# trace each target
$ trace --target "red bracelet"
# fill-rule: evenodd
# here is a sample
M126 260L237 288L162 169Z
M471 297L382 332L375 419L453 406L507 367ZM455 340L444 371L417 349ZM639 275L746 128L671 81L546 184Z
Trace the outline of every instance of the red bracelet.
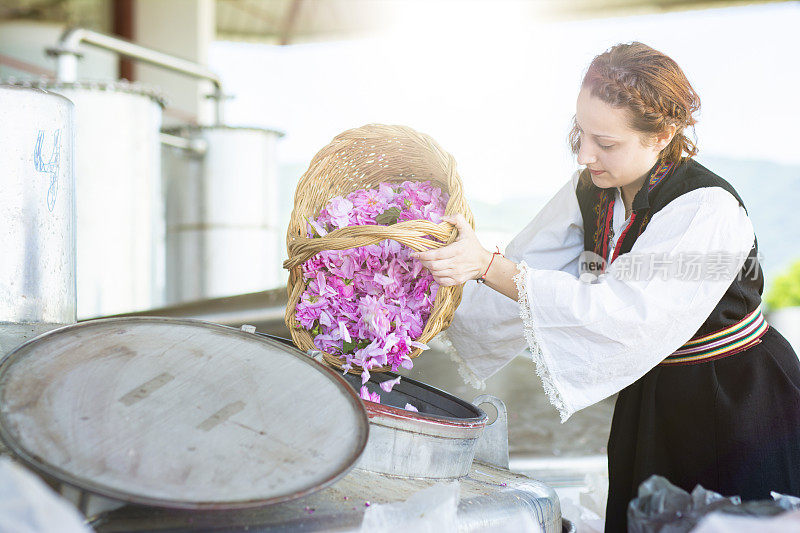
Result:
M499 246L495 246L497 251L493 253L489 265L488 265L486 270L483 275L475 280L479 283L485 283L486 279L486 275L487 275L490 267L494 260L495 256L500 255L504 257L504 256L499 250Z

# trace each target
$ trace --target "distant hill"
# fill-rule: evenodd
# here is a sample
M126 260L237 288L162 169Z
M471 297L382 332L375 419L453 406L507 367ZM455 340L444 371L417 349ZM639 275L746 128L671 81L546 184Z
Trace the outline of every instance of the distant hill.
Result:
M767 281L784 271L794 260L800 259L800 165L784 165L765 161L743 160L713 156L697 157L699 162L731 183L742 198L753 224L763 260L763 267Z
M697 157L699 162L731 183L743 199L754 226L763 260L763 268L768 286L770 279L783 272L794 260L800 259L800 165L784 165L767 161L745 160L714 156ZM549 197L518 197L495 204L470 199L470 205L480 228L494 235L507 234L509 239L524 227L548 201Z
M469 206L472 211L479 229L497 232L508 232L513 235L522 230L546 204L550 197L532 197L519 197L508 199L498 203L489 203L473 198L468 198Z

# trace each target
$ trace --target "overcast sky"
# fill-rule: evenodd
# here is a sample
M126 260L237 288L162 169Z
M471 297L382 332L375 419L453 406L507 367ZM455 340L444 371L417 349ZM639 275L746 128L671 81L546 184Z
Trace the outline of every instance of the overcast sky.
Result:
M497 2L479 17L467 12L460 18L451 11L419 20L410 15L392 34L353 41L277 47L257 44L217 42L212 47L210 64L237 97L229 105L225 116L231 124L264 126L283 130L288 135L278 144L281 164L304 164L338 132L370 122L405 124L430 134L456 157L468 195L496 202L512 196L537 196L553 194L577 166L567 150L566 139L582 74L593 57L616 43L639 40L671 56L682 67L702 99L702 108L697 133L702 154L800 164L798 95L800 88L800 3L793 2L667 14L542 24L503 11L504 2Z

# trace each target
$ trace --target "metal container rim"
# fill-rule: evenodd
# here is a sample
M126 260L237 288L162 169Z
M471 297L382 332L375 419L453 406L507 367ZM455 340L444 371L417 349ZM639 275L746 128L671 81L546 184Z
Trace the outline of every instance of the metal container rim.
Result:
M393 418L419 421L419 420L442 423L456 427L484 427L489 416L478 406L443 390L423 382L389 371L373 373L370 382L380 384L375 380L375 376L388 376L392 379L400 377L402 383L407 383L447 399L476 414L475 417L465 418L414 412L395 406L363 400L369 417L373 417L372 412L381 415L388 415ZM278 343L289 347L302 353L294 344L293 339L281 337L261 332L254 332L259 336L270 339ZM356 390L346 379L341 378L351 389ZM334 369L326 364L327 368ZM339 377L339 372L334 371Z
M12 90L38 93L43 96L54 96L68 104L70 108L74 109L75 105L73 101L61 94L47 89L36 86L29 86L10 84L0 79L0 89Z
M286 133L280 130L255 126L250 126L218 125L202 125L189 124L178 126L170 126L162 128L161 132L175 135L187 132L195 133L204 131L215 130L249 131L263 133L273 133L279 138L285 137Z
M457 427L471 428L476 427L484 427L488 419L488 415L479 407L468 402L443 390L411 378L401 376L401 383L406 382L454 402L468 410L475 412L477 416L469 418L454 417L422 413L415 413L399 407L371 402L366 402L368 414L374 412L381 415L387 415L393 418L415 421L419 420ZM392 372L381 372L380 375L398 376L400 375Z
M11 87L19 87L25 89L33 88L53 93L62 90L84 91L88 93L94 92L126 94L148 98L162 109L166 108L168 104L167 97L156 88L134 82L107 80L81 80L73 82L65 82L47 78L43 79L34 79L16 78L12 77L4 80L0 79L0 85Z

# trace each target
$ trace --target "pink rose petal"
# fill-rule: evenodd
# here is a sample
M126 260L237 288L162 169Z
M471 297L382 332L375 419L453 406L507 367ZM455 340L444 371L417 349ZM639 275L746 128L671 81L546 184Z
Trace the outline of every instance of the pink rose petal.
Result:
M400 375L396 378L391 380L386 380L380 383L380 387L387 393L392 391L393 387L399 383L401 379Z

